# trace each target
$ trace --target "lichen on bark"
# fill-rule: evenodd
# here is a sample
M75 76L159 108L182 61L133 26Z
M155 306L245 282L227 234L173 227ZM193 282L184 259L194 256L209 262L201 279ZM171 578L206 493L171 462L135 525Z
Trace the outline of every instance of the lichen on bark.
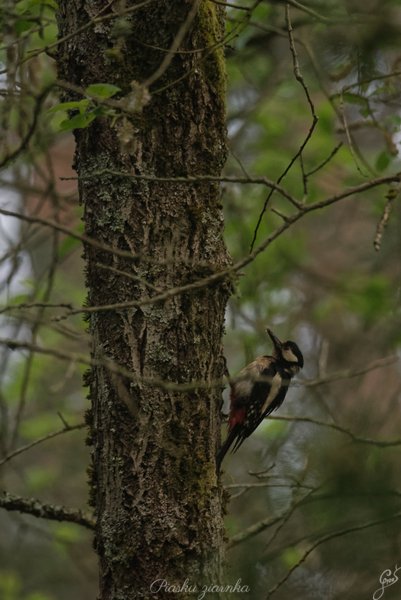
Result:
M110 360L133 373L132 379L113 373L103 366L93 367L88 376L91 404L88 420L93 447L92 476L92 497L97 516L96 547L100 560L100 599L110 600L154 597L149 588L154 579L161 578L178 585L188 578L195 583L219 583L223 530L220 492L215 471L215 451L219 441L221 389L203 387L186 392L145 385L141 377L185 384L192 381L217 382L225 372L221 348L225 305L231 289L228 279L190 293L178 294L162 302L91 314L92 355L97 361ZM165 72L150 87L149 100L140 112L126 122L133 134L132 144L122 145L120 129L107 118L97 119L87 129L76 131L76 161L86 234L105 244L139 256L135 261L86 244L85 251L89 306L146 300L157 291L181 286L229 265L229 259L223 240L223 224L219 185L208 181L186 183L160 182L157 178L193 175L219 175L226 157L223 34L223 8L207 0L201 5L180 47ZM60 44L58 64L60 77L80 87L104 81L118 85L126 94L157 70L191 8L192 2L158 0L133 11L136 2L123 2L126 14L113 13L106 0L71 2L61 0L58 19L61 37L72 33L99 13L111 16ZM152 181L111 175L104 170L155 177Z

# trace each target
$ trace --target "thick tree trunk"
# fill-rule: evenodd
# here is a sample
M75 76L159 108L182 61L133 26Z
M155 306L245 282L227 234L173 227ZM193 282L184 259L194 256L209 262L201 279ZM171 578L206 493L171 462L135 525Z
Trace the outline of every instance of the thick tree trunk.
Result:
M59 77L82 88L92 83L107 82L117 85L139 105L144 104L141 111L113 122L108 118L96 119L89 128L76 131L76 169L79 175L86 234L107 245L139 256L135 261L89 245L85 248L89 307L148 299L159 291L189 283L227 266L228 258L223 241L219 185L207 182L189 183L160 182L156 178L192 175L219 175L225 159L224 58L217 42L223 37L222 8L208 0L198 1L196 13L191 2L183 0L155 0L134 11L135 1L116 3L121 13L106 0L61 0L59 12L60 37L71 34L98 16L102 18L61 44L59 52ZM112 361L132 373L133 379L96 365L88 376L92 408L88 418L93 446L92 499L97 515L96 548L100 558L100 598L119 600L154 597L149 586L158 578L174 585L218 583L223 530L219 490L215 470L215 452L219 440L221 389L200 388L185 392L143 383L151 379L180 383L195 381L216 382L224 373L221 343L225 307L231 286L223 282L190 293L180 293L157 303L91 313L90 330L93 340L93 357L97 362ZM170 64L168 50L185 21L187 31ZM137 84L153 78L149 98ZM105 170L147 177L143 179L114 176ZM173 597L163 586L156 597Z

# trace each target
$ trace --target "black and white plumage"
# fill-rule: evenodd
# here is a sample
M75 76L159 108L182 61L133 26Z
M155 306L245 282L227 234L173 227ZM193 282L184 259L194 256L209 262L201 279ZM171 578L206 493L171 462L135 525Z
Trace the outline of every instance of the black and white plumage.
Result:
M266 330L273 342L274 348L272 355L258 357L241 371L235 381L231 384L230 411L227 437L216 457L217 468L219 472L223 458L233 444L232 453L239 448L246 438L250 436L266 416L270 414L281 405L286 395L291 379L303 366L304 362L302 354L295 342L291 341L281 342L270 329Z

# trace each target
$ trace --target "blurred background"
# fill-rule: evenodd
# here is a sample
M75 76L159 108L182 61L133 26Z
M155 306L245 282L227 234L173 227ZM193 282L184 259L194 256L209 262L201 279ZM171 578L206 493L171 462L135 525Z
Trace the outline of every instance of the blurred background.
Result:
M305 366L292 385L283 406L234 454L224 461L228 580L249 584L252 598L367 599L380 587L379 576L387 569L393 570L401 560L400 511L400 345L400 213L397 183L367 186L365 190L301 217L240 272L227 312L224 349L231 376L256 357L272 350L264 329L269 325L280 338L295 340L304 354ZM0 290L1 296L0 487L22 496L78 508L86 508L88 452L84 429L63 430L83 423L87 402L81 379L85 370L73 354L89 352L89 342L80 314L59 320L70 304L81 306L85 300L81 242L45 225L46 220L82 232L75 181L60 181L60 177L71 177L74 147L66 111L53 109L58 100L52 88L39 103L40 92L56 78L54 60L41 50L56 41L55 3L22 1L9 5L1 55L0 126L5 158L0 176ZM241 181L222 183L226 241L235 263L265 241L296 209L287 199L262 184L266 176L308 206L400 171L401 115L401 8L398 1L360 0L289 2L287 12L284 2L238 0L227 7L226 51L228 75L228 118L229 152L224 175ZM97 568L91 534L77 525L52 523L4 510L0 512L0 600L84 600L97 596ZM38 345L64 351L64 361L34 351ZM401 581L383 591L385 600L401 598ZM34 134L24 143L33 115L37 120ZM6 210L26 214L26 222L10 217ZM11 348L6 339L27 344L25 350ZM16 456L12 453L43 438L47 439ZM14 160L6 160L21 146ZM20 62L32 50L29 61Z

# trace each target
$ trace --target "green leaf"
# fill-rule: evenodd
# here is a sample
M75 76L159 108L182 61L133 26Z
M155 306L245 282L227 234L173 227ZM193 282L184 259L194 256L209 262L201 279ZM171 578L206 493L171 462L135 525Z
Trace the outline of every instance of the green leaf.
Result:
M370 116L372 111L371 110L369 107L365 107L360 109L359 112L362 117L367 118Z
M30 30L32 27L32 22L28 20L24 19L18 19L15 24L14 31L19 35L25 32Z
M89 125L97 116L94 111L83 114L78 114L74 116L70 119L65 120L60 123L59 128L60 131L71 131L75 129L79 129L88 127Z
M379 155L376 161L375 167L379 172L383 171L387 168L391 161L391 156L386 151L382 151Z
M30 296L27 294L19 294L10 298L9 305L18 305L30 301Z
M90 95L103 99L109 98L113 96L117 93L121 91L121 88L111 84L105 83L98 83L96 84L92 84L87 87L85 91Z
M358 94L348 92L343 94L343 100L351 104L357 104L365 106L369 103L365 97Z
M81 247L81 241L75 238L69 237L64 239L62 243L60 245L58 251L58 255L60 259L64 259L67 256L78 247Z
M48 110L49 115L61 111L78 110L82 115L90 104L90 100L86 99L82 99L84 100L77 101L63 102L56 105Z
M22 14L31 11L37 7L41 8L45 6L52 7L50 8L57 9L58 7L56 0L22 0L16 4L16 10L17 14Z

